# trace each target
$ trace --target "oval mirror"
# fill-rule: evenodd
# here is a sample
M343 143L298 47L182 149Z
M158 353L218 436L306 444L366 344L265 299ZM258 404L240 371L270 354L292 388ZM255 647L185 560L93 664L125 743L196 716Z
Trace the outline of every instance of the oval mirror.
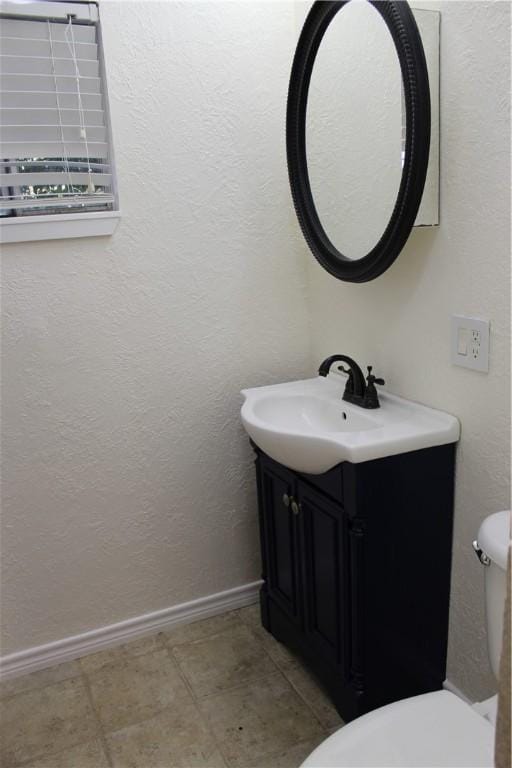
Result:
M413 15L407 3L382 0L346 0L338 2L315 1L306 19L295 54L289 89L287 113L287 152L290 183L296 211L305 239L318 261L337 278L353 282L364 282L375 278L389 267L401 251L412 229L421 200L428 164L430 133L430 102L428 77L422 43Z

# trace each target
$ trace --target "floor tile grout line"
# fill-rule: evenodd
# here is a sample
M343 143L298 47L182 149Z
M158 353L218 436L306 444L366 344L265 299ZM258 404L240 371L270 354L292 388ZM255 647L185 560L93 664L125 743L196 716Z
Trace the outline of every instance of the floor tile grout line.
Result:
M288 679L284 671L280 667L279 670L283 678L306 706L307 708L312 714L324 732L327 732L327 729L321 721L319 717L312 707L292 682L292 681Z
M217 738L207 719L203 713L199 704L199 701L193 689L181 668L178 661L173 654L172 647L168 645L167 650L171 659L175 664L178 670L178 672L192 698L193 703L200 716L203 723L212 737L213 741L221 755L226 767L229 768L229 762L222 747L222 745Z
M283 754L283 750L280 750L273 752L263 756L264 760L268 761L278 757ZM301 739L296 742L295 743L292 748L294 748L298 746L305 745L310 742L315 740L310 738L308 739ZM327 732L321 735L325 736ZM260 765L259 768L263 768Z
M213 631L205 635L175 643L171 645L172 635L172 629L167 632L160 633L168 636L163 639L164 646L171 648L179 647L193 643L197 643L225 633L231 631L233 627L229 627L222 629ZM245 627L247 626L238 616L237 618L240 627ZM193 622L192 624L187 626L193 626ZM218 614L221 615L228 615L226 614ZM208 622L208 619L204 620Z
M258 635L256 630L260 628L249 625L246 625L255 639L276 668L276 669L280 671L280 668L278 663L272 656L268 650L265 646L265 644L262 639ZM261 628L265 629L262 624Z
M327 732L328 728L323 723L318 715L302 693L300 691L288 677L285 671L286 667L283 668L279 662L274 659L266 648L262 640L258 637L254 627L248 625L253 634L274 664L285 680L291 687L312 713L324 731ZM303 666L299 659L298 662L294 663L294 667L299 669ZM268 636L273 637L270 632ZM263 625L259 625L264 629ZM259 626L255 628L259 630Z
M85 739L66 745L65 750L50 751L46 750L39 752L24 760L14 760L5 765L5 768L22 768L25 766L30 766L35 762L43 759L56 757L64 751L86 744L91 739ZM34 687L1 699L2 703L11 700L15 697L39 691L73 681L81 680L84 685L83 672L79 668L79 672L71 677ZM87 686L83 685L86 689L86 695L89 701L87 691ZM96 714L93 709L94 719L97 720ZM95 738L99 735L95 732L94 736ZM101 731L100 733L100 741L101 739Z
M202 695L195 695L195 700L200 702L214 698L215 696L219 696L237 691L247 686L260 681L277 676L280 671L277 667L274 671L246 679L242 682L228 688L223 688L214 692Z
M280 674L304 703L315 718L323 730L327 731L326 727L322 722L320 718L313 708L302 694L300 691L288 677L283 667L278 661L274 660L262 641L258 638L255 631L253 630L254 635L276 667ZM294 666L299 668L301 668L300 661ZM269 633L272 638L273 636Z
M113 728L108 728L99 715L98 716L102 732L106 738L110 735L118 732L130 727L141 724L159 716L166 711L172 709L180 703L178 702L173 702L151 712L151 713L136 720L128 722L123 725ZM165 646L155 651L150 651L148 653L133 655L128 655L128 658L135 659L158 652L166 652L168 656L169 649ZM181 671L177 668L177 672L180 679L184 682ZM91 672L95 675L102 671L103 667ZM188 694L192 695L188 686L186 686ZM82 672L87 677L92 673ZM177 667L176 662L173 666ZM171 661L175 661L171 657ZM90 681L88 680L89 686ZM91 696L92 698L92 689Z
M207 635L190 640L184 641L185 642L171 644L171 637L166 642L166 647L173 653L173 657L178 661L176 656L174 654L174 649L181 648L186 645L193 645L210 640L225 634L229 634L233 628L225 629L221 631L217 631ZM240 622L240 627L235 628L245 628L253 635L260 645L262 645L261 641L254 632L253 628L249 625Z
M308 701L305 694L302 694L299 688L287 677L285 672L283 670L282 672L285 678L292 687L297 694L306 705L313 714L320 724L324 731L328 732L329 728L322 720L319 714L315 710L314 708ZM340 723L340 727L344 724Z
M237 690L254 681L263 679L273 676L278 672L281 676L305 705L319 726L325 739L329 734L328 730L319 717L304 697L287 676L285 672L278 662L274 659L257 633L258 626L254 627L251 623L246 623L241 619L242 623L250 632L252 636L270 660L275 668L275 672L252 679L234 687L203 696L197 697L192 691L192 694L198 703L202 700L209 699L217 695L222 695ZM280 754L279 751L271 754L262 756L262 759L268 760ZM219 744L218 746L228 766L232 766L232 763L227 759ZM296 665L300 668L300 664L298 661ZM179 665L177 658L175 662Z
M64 752L71 749L82 746L92 740L87 738L85 741L81 740L67 745L64 749L60 749L56 751L50 751L44 750L43 752L39 752L24 760L16 760L7 763L1 762L0 765L4 768L23 768L26 766L32 766L35 762L49 758L53 758L59 756ZM95 738L99 735L95 734Z
M77 672L59 680L55 680L40 684L34 686L17 692L5 695L1 694L1 687L2 683L0 681L0 701L6 701L18 696L37 690L40 690L81 677L84 674L94 674L100 671L107 666L118 663L117 661L108 662L102 666L86 672L81 664L82 660L97 654L93 653L73 659L72 662L75 662L80 666ZM136 658L154 653L168 649L164 641L161 647L154 649L149 649L141 653L134 654L130 653L125 654L130 658ZM62 665L59 664L46 667L41 670L16 677L10 679L22 679L38 672L57 668ZM117 646L112 646L104 650L113 651L118 651L124 646L129 644L124 643ZM71 662L62 662L63 665ZM102 653L106 651L99 651L96 653Z
M191 685L189 682L178 661L175 657L172 651L172 647L166 647L167 653L170 659L173 663L177 670L179 676L193 700L195 701L195 695Z
M287 676L286 667L278 667L287 680L297 693L314 713L321 723L324 728L329 731L336 728L341 727L345 724L334 703L330 698L329 694L322 686L318 684L308 668L299 662L297 665L288 667L290 669L296 669L304 671L311 679L312 684L326 697L340 719L340 724L339 725L328 726L322 723L320 716L315 711L312 705L309 704L304 694L302 694L298 686Z
M81 678L81 669L76 673L60 680L56 680L31 687L15 693L4 695L0 695L0 702L9 701L15 697L34 692L34 691L43 689L76 679ZM20 680L25 676L19 676ZM28 673L32 675L37 673Z
M84 674L93 674L100 671L103 667L92 670L86 672L80 662L84 659L94 655L104 653L108 651L119 651L122 647L129 646L133 642L137 642L137 639L131 641L125 642L97 651L77 657L68 661L53 665L22 675L11 678L5 681L6 683L16 679L22 679L31 675L51 669L55 669L63 664L74 663L78 664L79 668L77 672L59 680L55 680L33 686L27 689L9 694L3 695L1 692L2 683L0 680L0 701L5 701L12 698L39 689L43 689L73 679L77 678ZM166 638L160 636L168 634L171 636L173 629L167 631L161 630L151 634L145 635L144 638L154 637L159 639L161 643L160 647L149 649L140 653L134 654L128 652L127 655L131 658L148 655L159 650L169 650L171 647ZM227 630L213 631L212 633L204 636L204 637L177 643L175 647L213 637ZM251 629L253 628L237 615L237 617L241 625ZM242 609L235 609L226 613L235 613ZM109 662L102 666L107 666L111 663L117 663L115 661Z
M40 684L34 686L17 692L5 695L0 693L0 701L6 701L15 697L37 690L41 690L70 680L79 678L84 674L95 674L111 664L115 664L119 661L110 661L95 669L85 671L80 662L95 653L72 659L80 666L77 672L59 680L55 680ZM126 656L131 659L137 658L155 653L159 651L165 651L167 647L164 642L161 647L148 650L137 654L127 653ZM59 668L60 664L50 667L46 667L41 670L25 675L21 675L17 678L10 679L21 679L32 674L36 674L40 671L44 671L48 669L54 669ZM119 651L125 644L111 647L105 650L112 651ZM96 653L102 653L105 651L99 651ZM63 662L64 665L69 662ZM0 684L0 692L1 690L1 682Z
M124 724L111 729L109 729L103 724L103 731L106 738L107 738L126 729L140 725L159 717L166 712L174 710L178 706L177 702L173 704L169 704L152 712L151 714L144 715L139 719L133 721L127 722ZM183 702L180 702L181 705Z
M119 663L119 658L115 660L106 662L105 664L94 669L86 670L82 664L81 665L82 660L87 659L89 656L97 654L87 654L86 656L80 657L76 660L80 666L81 673L88 675L95 675L111 665L115 665ZM161 646L137 653L131 653L127 651L121 654L121 658L134 659L160 652L166 650L166 646L163 640ZM130 644L128 643L124 643L117 646L112 646L105 650L110 652L114 651L118 653L124 648ZM99 651L98 654L104 653L105 651ZM156 638L158 635L154 635Z
M104 735L108 746L108 737L121 732L129 728L135 727L149 722L159 717L169 711L175 710L178 705L176 702L155 711L150 714L132 722L129 722L119 727L108 730L103 726ZM199 708L195 699L190 702L194 707L201 718L203 723L212 737L213 742L220 752L223 759L226 764L226 768L228 767L225 757L209 725L205 720L204 716ZM107 751L107 759L111 760L110 750ZM113 766L113 760L110 764L110 768ZM17 765L12 768L18 768ZM11 768L10 765L5 768Z
M333 730L324 725L320 717L309 703L307 699L289 678L286 671L289 666L307 671L299 659L293 663L281 664L266 647L265 639L261 637L258 631L262 627L253 621L243 620L238 610L232 612L236 618L233 626L214 631L198 638L172 645L172 629L168 633L157 632L152 635L156 641L156 646L139 653L121 652L120 656L135 659L163 651L171 661L191 700L203 726L207 729L227 768L234 766L226 755L203 710L201 703L215 697L234 692L259 681L279 676L304 704L314 720L318 723L324 738ZM272 671L242 681L233 686L201 695L195 692L173 650L195 642L205 641L244 626L257 646L271 663ZM35 691L43 689L81 678L90 704L96 725L96 737L103 747L108 764L112 768L113 761L107 738L108 735L148 721L173 708L173 704L166 706L147 716L117 728L110 729L103 723L93 697L91 679L93 675L101 674L110 663L116 664L116 660L109 662L102 667L86 672L81 662L93 654L88 654L75 660L78 666L77 673L61 680L53 681L1 697L3 701ZM28 765L36 759L52 757L47 751L40 755L11 765L21 768ZM281 753L273 752L261 757L266 762ZM129 647L130 643L123 643L107 650L120 651L123 646ZM308 741L298 739L297 744ZM80 741L75 746L79 746L86 742ZM269 632L269 637L278 643Z
M181 666L178 658L174 653L173 649L179 647L169 645L168 648L171 657L176 664L194 699L198 701L233 690L236 690L254 681L262 679L278 672L279 668L277 664L267 651L263 643L250 626L246 624L240 619L241 623L250 631L251 636L270 660L275 669L273 672L260 675L246 680L242 683L207 694L200 695L195 692L184 671ZM198 638L198 640L206 640L223 633L216 633L202 638Z
M238 690L254 682L279 675L284 676L276 661L270 655L259 637L253 631L250 625L242 624L248 628L257 643L269 658L274 668L272 672L245 680L239 684L204 695L200 695L195 692L173 651L173 647L164 640L161 648L134 655L126 654L133 659L164 650L172 661L180 678L184 684L198 712L211 735L225 762L229 765L229 762L219 742L210 727L199 705L201 701ZM101 673L103 667L89 672L82 671L82 675L87 679L90 696L93 702L95 715L99 721L102 737L117 732L129 727L144 723L160 715L173 707L168 705L153 712L149 715L120 727L107 730L96 710L89 685L88 675ZM200 638L205 640L222 633L216 633ZM107 746L106 750L109 761L111 760L110 753ZM115 661L104 666L117 663ZM187 641L187 644L195 641ZM286 681L291 685L290 681Z
M271 657L260 638L259 638L251 625L245 622L238 616L240 623L250 632L251 636L273 665L274 671L245 681L232 687L227 688L204 695L200 696L195 692L180 664L179 660L173 652L173 648L196 641L191 641L173 646L168 643L168 650L171 657L178 667L180 674L192 696L197 708L226 764L230 768L233 764L228 758L222 747L222 743L218 740L205 717L200 706L200 702L211 698L238 690L254 682L274 676L281 672L276 661ZM197 640L205 640L222 633L213 633Z
M92 691L91 684L87 674L82 668L82 677L89 701L97 724L99 735L99 739L103 747L108 765L112 768L113 766L113 762L109 745L104 731L104 727L93 696Z
M154 719L177 706L176 703L168 705L132 722L127 723L119 727L107 730L95 708L92 693L89 688L89 693L93 703L93 707L100 726L103 744L109 764L112 768L113 763L108 743L108 736L134 726L141 725ZM170 648L164 643L163 648L159 649L165 651L176 668L179 677L184 684L191 699L193 705L203 724L210 734L213 742L219 751L227 768L228 764L225 756L214 734L200 709L194 693L183 674L176 659L173 656ZM130 658L137 658L146 654L138 654L135 656L130 656ZM97 670L94 670L93 675L101 671L102 667ZM91 673L83 672L84 677ZM149 654L156 652L150 650ZM89 686L90 688L90 681L88 681Z

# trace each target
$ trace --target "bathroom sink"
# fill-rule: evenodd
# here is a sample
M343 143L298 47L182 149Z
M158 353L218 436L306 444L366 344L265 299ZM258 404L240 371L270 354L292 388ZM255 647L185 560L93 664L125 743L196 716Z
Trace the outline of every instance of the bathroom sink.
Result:
M241 411L242 422L250 438L270 457L293 470L310 474L322 474L343 461L357 463L458 441L461 428L456 417L391 394L379 389L380 409L367 410L342 400L346 377L333 371L330 376L242 390L245 399Z

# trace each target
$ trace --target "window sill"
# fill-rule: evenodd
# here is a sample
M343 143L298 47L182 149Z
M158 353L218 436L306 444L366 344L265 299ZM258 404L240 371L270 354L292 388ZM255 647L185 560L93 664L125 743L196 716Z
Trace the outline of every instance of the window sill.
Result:
M121 216L120 211L108 211L74 214L63 214L10 218L0 220L0 244L10 243L69 238L74 238L112 235L116 228Z

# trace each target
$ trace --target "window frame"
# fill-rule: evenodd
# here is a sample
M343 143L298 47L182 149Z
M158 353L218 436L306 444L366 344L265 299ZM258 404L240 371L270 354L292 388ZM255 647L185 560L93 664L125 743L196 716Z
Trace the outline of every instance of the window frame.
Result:
M13 17L44 18L51 18L51 10L57 6L86 5L96 7L96 23L98 46L98 56L104 103L112 180L112 192L114 196L113 210L73 213L39 214L34 216L0 217L0 244L48 240L112 235L117 228L121 215L119 201L110 107L99 5L95 0L39 0L33 3L28 2L18 3L14 0L0 0L0 11ZM48 11L43 14L43 8L48 5Z

